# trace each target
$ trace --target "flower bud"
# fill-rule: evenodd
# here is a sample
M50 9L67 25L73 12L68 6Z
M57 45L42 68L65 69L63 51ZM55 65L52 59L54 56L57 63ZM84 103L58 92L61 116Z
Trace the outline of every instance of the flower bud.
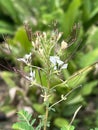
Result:
M65 50L68 46L68 44L64 41L62 41L61 46L61 50Z

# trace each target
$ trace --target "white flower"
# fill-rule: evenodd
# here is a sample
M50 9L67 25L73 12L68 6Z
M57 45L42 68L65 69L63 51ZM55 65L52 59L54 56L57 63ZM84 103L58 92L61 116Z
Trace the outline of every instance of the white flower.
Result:
M31 71L33 70L31 68L29 76L26 76L25 78L30 81L33 82L35 79L35 71Z
M61 59L57 56L50 56L50 61L54 66L54 70L58 69L59 66L61 70L62 69L66 69L68 65L69 64L64 64L64 62L60 60Z
M16 60L24 62L25 64L29 64L31 61L31 55L33 54L29 53L31 54L26 54L23 58L19 58Z
M23 58L19 58L16 60L21 61L25 63L27 63L25 59Z

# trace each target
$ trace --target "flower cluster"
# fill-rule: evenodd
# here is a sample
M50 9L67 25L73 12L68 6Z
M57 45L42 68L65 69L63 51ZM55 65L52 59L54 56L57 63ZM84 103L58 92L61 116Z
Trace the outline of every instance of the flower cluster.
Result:
M31 53L27 54L22 58L18 58L17 60L22 62L26 64L27 65L29 65L31 63L31 59L32 53L30 52Z
M62 62L58 56L50 56L50 62L53 64L54 70L57 70L58 68L62 69L66 69L68 65L69 64L65 64L63 61Z
M35 71L32 70L31 61L32 57L32 53L30 52L31 53L27 54L22 58L18 58L17 60L22 62L26 64L28 67L29 65L29 69L30 71L29 76L25 76L26 79L32 82L33 81L35 80Z
M68 65L69 64L65 63L60 59L59 54L59 53L55 55L55 52L54 55L50 54L52 53L52 48L55 51L55 49L54 49L62 35L61 31L60 33L56 30L57 31L53 31L50 33L40 32L36 32L35 35L34 39L32 40L32 53L31 52L30 53L25 55L23 58L19 58L18 61L20 61L26 64L29 68L30 72L29 71L29 76L25 76L26 78L27 79L32 82L33 81L35 80L35 70L34 72L32 67L33 65L31 64L32 58L32 54L33 53L34 51L36 55L37 53L39 57L47 67L47 61L50 62L51 69L52 67L53 69L59 71L57 70L67 69ZM60 51L66 49L67 47L67 43L64 41L61 42Z

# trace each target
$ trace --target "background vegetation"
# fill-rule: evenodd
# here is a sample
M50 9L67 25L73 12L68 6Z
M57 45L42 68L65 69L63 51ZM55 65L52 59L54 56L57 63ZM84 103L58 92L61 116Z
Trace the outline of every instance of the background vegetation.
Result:
M29 109L32 108L35 112L35 118L38 113L43 113L43 108L40 102L40 92L33 88L28 88L28 83L23 84L25 81L22 76L16 73L21 73L20 70L22 65L19 63L17 63L17 58L24 56L24 54L28 53L31 47L30 37L29 32L33 33L37 31L44 31L48 32L52 30L57 29L63 33L63 38L69 45L73 43L64 53L63 59L72 55L71 60L69 57L69 63L68 70L64 71L63 70L63 74L64 80L71 76L75 72L79 72L79 70L83 68L92 64L98 60L98 16L98 0L65 0L38 0L40 1L32 0L0 0L0 39L1 43L0 46L0 70L1 68L0 75L1 79L6 83L9 94L3 99L1 104L0 111L3 111L6 115L13 112L15 113L18 109L28 107ZM50 129L56 130L64 123L69 121L77 108L82 104L83 106L73 124L80 130L82 129L81 126L85 129L93 128L98 126L98 107L97 103L98 97L98 77L97 79L98 73L98 68L96 65L96 69L93 69L93 71L85 73L80 73L69 82L69 87L75 87L81 84L83 86L69 96L68 100L65 104L64 102L59 105L58 106L55 113L50 113L50 118L53 123ZM57 90L57 94L54 99L58 99L60 95L64 92L63 88ZM34 56L34 64L40 66L39 59ZM24 26L25 23L29 23L30 28L28 28L27 24ZM59 81L57 78L54 82L54 84ZM43 75L43 77L43 83L45 80ZM15 69L15 68L19 68L19 70ZM27 34L26 30L29 31Z

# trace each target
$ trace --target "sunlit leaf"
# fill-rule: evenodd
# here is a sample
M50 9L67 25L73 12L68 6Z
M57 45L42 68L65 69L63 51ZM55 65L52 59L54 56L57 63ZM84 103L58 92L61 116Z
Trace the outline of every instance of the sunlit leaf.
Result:
M30 50L32 45L30 41L29 40L24 27L20 27L17 31L13 40L14 40L15 43L16 41L16 45L18 41L19 42L21 46L21 50L22 48L25 53L29 53Z
M68 125L68 121L66 119L59 117L60 118L56 118L54 122L55 125L59 127L66 126Z

